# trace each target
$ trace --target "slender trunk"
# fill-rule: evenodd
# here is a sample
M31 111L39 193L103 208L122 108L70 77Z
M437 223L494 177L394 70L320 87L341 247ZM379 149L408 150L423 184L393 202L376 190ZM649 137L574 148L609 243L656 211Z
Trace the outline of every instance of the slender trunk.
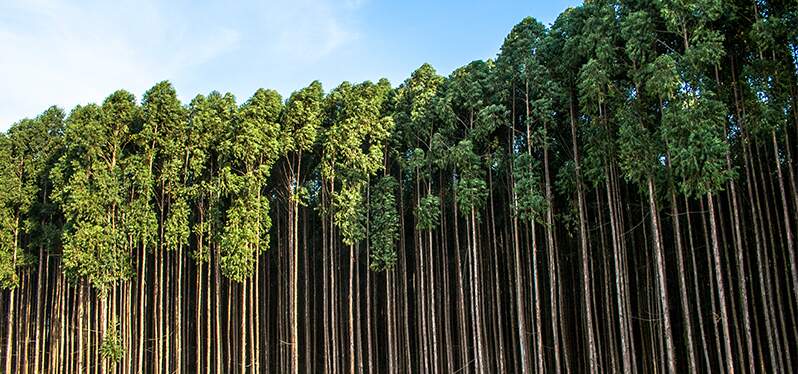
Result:
M145 291L146 287L146 276L147 270L146 263L147 253L143 244L140 247L140 254L141 264L140 266L141 272L138 278L138 289L139 293L138 298L138 316L137 331L138 335L137 354L137 373L141 374L145 372L144 365L144 351L145 333L146 327L145 323L146 301L146 295Z
M459 325L458 325L460 341L461 355L461 363L465 373L469 373L470 362L468 358L468 346L466 332L466 325L464 280L462 270L462 260L460 252L460 246L459 225L457 199L453 199L453 212L455 243L455 259L456 265L455 269L457 281L457 301L458 309L457 307Z
M366 329L367 351L367 366L369 374L374 372L374 352L372 348L372 331L371 310L372 306L371 295L372 290L371 275L371 271L369 270L368 263L371 254L370 249L370 240L367 239L370 237L370 199L370 179L366 186L367 190L366 202L367 206L366 233L366 257L367 266L365 267L366 277Z
M695 300L697 315L699 323L699 331L702 349L707 371L711 371L712 369L709 353L710 349L706 338L702 312L700 289L698 281L698 272L696 263L695 248L693 237L692 221L690 217L690 206L688 202L688 197L684 197L685 212L687 223L687 229L689 248L692 248L690 255L693 278L693 289L695 290L696 296Z
M178 260L177 268L177 277L175 294L176 298L175 303L176 310L174 319L175 321L175 329L174 333L175 339L174 347L175 355L175 365L174 370L178 373L182 373L182 339L183 335L182 326L182 302L183 304L182 297L183 287L182 283L183 271L183 252L182 248L178 248L176 255Z
M43 281L44 277L42 264L45 260L44 253L44 248L40 244L39 249L38 264L37 279L36 300L35 304L36 308L35 316L34 353L34 371L39 373L40 367L40 357L41 335L42 313L43 309L42 307Z
M653 178L649 176L647 183L648 187L648 200L651 216L652 234L654 242L657 267L657 284L659 285L660 301L660 306L662 311L664 326L664 334L666 349L668 369L670 373L676 373L676 361L673 343L673 339L670 315L670 310L668 296L666 271L661 240L661 231L659 221L659 214L655 199L655 194Z
M770 281L770 277L766 275L766 270L769 269L762 259L762 255L767 253L764 248L765 244L764 235L761 228L764 224L762 220L761 212L758 201L759 193L756 187L753 183L753 164L749 156L750 148L746 145L743 149L743 159L746 178L747 192L748 198L751 205L751 221L753 222L755 243L755 258L757 269L757 276L765 323L765 329L771 368L775 372L781 370L779 351L776 347L777 341L773 336L774 332L774 328L772 308L772 302L768 292Z
M476 341L477 340L478 371L482 372L486 371L485 364L485 353L483 333L482 301L479 264L480 264L478 250L479 246L477 236L477 229L476 210L472 205L471 209L472 241L471 249L472 263L472 271L471 278L474 297Z
M513 243L514 267L516 302L516 310L518 331L521 368L522 373L526 374L530 372L530 367L527 350L528 345L526 334L525 300L523 288L523 276L521 270L520 242L518 232L518 218L516 214L513 214ZM539 327L539 302L537 278L537 265L535 260L533 260L533 280L535 295L534 294L536 308L535 309L536 315L535 325ZM538 350L537 355L537 367L540 372L540 367L546 367L542 350ZM513 190L512 195L514 209L517 209L517 199ZM533 257L533 259L538 255L535 247ZM536 337L540 336L538 330Z
M779 191L780 193L784 225L787 247L787 253L789 257L790 267L790 275L792 283L792 294L794 300L798 300L798 263L796 263L795 247L791 224L788 199L785 190L781 163L779 159L779 153L775 129L771 129L771 138L777 174Z
M718 291L722 326L724 337L724 344L726 359L726 372L730 374L734 374L734 362L731 347L731 338L728 319L726 300L726 293L724 288L724 284L721 264L720 251L718 241L715 212L715 206L712 194L707 194L708 207L710 215L710 226L712 242L713 257L717 283L718 283Z
M499 265L499 251L497 243L499 239L496 237L495 208L495 204L494 199L492 170L489 170L489 193L490 199L489 203L490 213L490 228L493 257L493 270L494 276L493 280L494 284L493 293L495 309L494 315L495 331L496 329L495 337L497 341L497 350L498 372L506 372L505 363L504 341L503 330L501 325L502 311L501 284L499 276L501 272ZM433 278L433 285L435 284Z
M681 234L679 212L675 191L671 188L671 211L673 227L675 238L678 272L678 278L683 322L685 326L686 346L688 355L688 368L691 373L696 373L698 369L695 357L690 309L690 303L688 298L686 281L685 276L686 272L684 263L683 250L684 252Z
M747 275L745 270L744 249L743 250L744 242L741 224L742 216L740 212L740 205L737 190L737 185L734 179L730 179L729 183L732 207L732 219L734 227L735 241L735 248L737 271L738 287L740 290L740 303L741 303L746 340L746 351L748 355L749 367L750 372L756 372L756 362L753 351L754 342L752 338L752 329L749 314L749 306L747 284ZM736 76L734 72L734 59L732 58L732 82L734 98L735 114L742 129L744 126L744 119L742 115L739 98ZM730 151L725 154L727 170L732 170ZM724 126L724 138L728 138L728 129Z
M215 244L214 259L215 262L214 267L214 282L215 304L215 341L217 342L215 346L215 373L222 373L222 352L224 339L221 333L221 312L222 314L221 293L220 264L220 252L218 243Z
M585 212L584 197L581 185L578 185L577 190L579 209L579 222L580 228L579 232L582 278L582 282L584 290L583 297L583 306L585 310L587 337L588 361L589 372L594 373L598 372L598 362L594 332L593 309L593 300L591 276L590 268L591 256L588 245L586 219Z
M196 290L195 311L195 368L195 372L199 373L203 369L202 362L202 332L201 334L202 326L202 315L201 311L202 303L202 267L203 263L198 261L195 283ZM206 368L210 367L210 363L206 361ZM201 252L202 243L201 245L202 238L199 244L200 248L199 251ZM210 340L209 335L206 340Z
M290 337L289 341L290 357L289 372L296 374L299 370L298 341L298 291L297 287L298 269L298 252L296 243L297 221L297 214L295 200L299 197L295 193L294 189L297 182L292 174L289 188L288 217L289 224L288 231L289 283L289 301L290 313L289 317L290 323Z
M12 288L9 293L9 298L6 327L7 331L5 353L5 359L4 374L11 374L12 358L12 351L13 331L15 311L14 309L16 289Z
M247 353L246 351L247 347L247 297L247 287L249 280L246 279L240 283L241 291L240 297L241 303L240 325L239 329L240 339L240 358L239 356L240 364L240 373L245 374L247 370L247 359L246 361Z
M354 316L354 292L353 275L356 262L355 261L355 245L349 245L349 263L348 286L348 330L349 350L348 354L349 362L349 370L350 374L354 374L356 371L355 358L355 345Z
M77 369L77 373L83 373L84 363L84 355L83 342L84 334L83 330L84 308L83 309L84 301L84 290L83 279L78 284L78 297L77 295L78 302L77 309L78 309L76 317L77 321L77 346L78 354Z

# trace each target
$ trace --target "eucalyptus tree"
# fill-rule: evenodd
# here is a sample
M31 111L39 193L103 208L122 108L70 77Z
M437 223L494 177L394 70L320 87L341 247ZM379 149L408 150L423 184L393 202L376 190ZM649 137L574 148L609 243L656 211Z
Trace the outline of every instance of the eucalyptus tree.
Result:
M143 232L149 230L154 234L154 220L148 220L151 226L147 227L146 213L140 211L142 207L134 203L129 192L136 184L135 178L130 178L129 168L131 164L141 165L139 161L134 155L133 134L140 124L140 109L136 104L134 96L126 91L117 91L107 98L102 105L104 131L108 133L105 147L110 155L109 169L113 169L113 177L117 180L115 188L116 199L110 208L112 220L111 225L116 231L118 251L126 253L127 269L130 273L124 280L122 289L128 284L128 279L136 273L132 261L134 250L131 246L132 242L146 236ZM120 321L127 317L126 325L130 324L130 312L125 316L121 315L127 306L117 305L110 310L119 316L107 317L108 311L103 310L100 329L103 337L101 352L103 357L112 363L111 369L126 355L130 348L123 346ZM114 285L111 296L114 303L116 298L118 285ZM108 309L108 301L104 301L100 304ZM101 369L106 370L104 361Z
M303 185L308 168L306 161L304 174L302 160L312 151L316 142L322 119L323 90L320 82L314 81L307 87L295 92L289 97L280 121L280 139L281 153L284 160L281 164L283 168L285 191L288 202L288 235L289 283L288 287L290 338L290 371L296 374L299 370L299 340L298 317L298 277L299 257L298 240L300 206L308 193Z
M760 158L762 153L767 154L769 146L773 155L781 155L767 165L759 163L760 174L771 180L771 195L765 195L765 199L771 199L774 205L773 215L758 219L778 219L775 235L772 224L766 231L772 239L779 238L786 249L783 253L785 264L785 269L788 288L795 290L793 281L795 258L793 232L791 218L795 217L790 211L790 199L797 206L789 195L787 183L793 183L793 170L789 140L790 105L786 86L788 80L784 71L780 71L777 63L769 59L755 59L742 69L741 78L748 82L741 105L745 110L743 117L746 140L745 161L752 161L754 149L758 151ZM788 352L787 336L796 334L795 330L786 331L785 316L781 314L775 315L775 311L769 307L765 312L773 320L773 324L768 330L768 344L771 351L771 367L789 369L792 365ZM763 289L763 294L776 296L764 302L779 305L778 274L775 275L776 290ZM769 288L771 283L769 272L760 268L758 272L760 277L764 275L763 283ZM767 187L748 182L754 185L748 189L767 191ZM777 343L779 334L782 338L781 344ZM784 356L783 361L779 357L783 349ZM765 214L771 214L770 209L765 209ZM772 183L775 176L776 188ZM746 162L746 172L750 163ZM754 169L753 163L750 168Z
M3 162L2 179L5 187L0 198L2 233L0 256L0 289L9 289L8 334L6 344L7 351L5 369L11 370L11 330L16 290L20 285L18 269L28 269L27 281L29 282L33 265L37 265L34 333L33 370L41 370L41 328L47 326L43 318L42 296L45 285L48 281L44 267L49 264L47 253L57 250L60 240L57 210L50 201L51 187L49 176L53 161L60 151L60 136L63 126L64 111L56 107L52 107L33 119L25 119L13 125L1 141ZM17 369L27 370L29 358L27 344L18 357Z
M662 311L667 349L669 370L675 372L676 366L670 308L668 293L662 229L658 208L657 182L664 170L662 161L666 156L659 123L665 121L664 113L672 103L680 83L673 59L668 55L656 56L653 16L645 9L630 12L622 21L622 33L627 45L626 53L629 63L630 88L635 94L622 109L619 116L621 122L618 139L622 170L626 179L637 183L648 198L652 235L655 252L660 307ZM682 246L676 197L671 189L671 218L674 224L681 305L686 338L688 365L691 372L697 370L693 343Z
M269 248L269 230L271 226L269 197L264 193L273 165L280 156L280 129L279 120L283 105L281 97L276 91L259 89L249 100L240 107L237 118L227 130L220 146L221 157L223 161L220 173L221 187L226 200L225 222L220 234L220 267L222 274L241 284L241 300L248 300L247 286L255 287L256 283L248 284L252 282L252 276L257 274L260 255ZM253 318L247 314L246 303L241 307L240 346L241 351L240 362L241 373L245 372L249 365L246 359L247 355L247 321L252 322ZM250 351L250 357L257 369L257 359ZM253 307L257 308L257 301Z
M457 69L448 77L444 87L445 96L441 116L451 124L451 130L447 140L450 147L448 161L454 168L453 182L454 196L460 215L469 222L468 246L471 302L473 323L473 342L475 349L475 369L479 372L490 370L485 343L485 329L483 315L482 287L480 261L479 218L488 198L488 187L485 181L485 164L482 159L483 155L492 153L495 142L491 141L505 114L502 106L494 104L495 88L491 83L492 74L495 68L492 61L475 61L465 66Z
M18 252L17 261L14 260L13 245L8 245L11 255L7 264L17 264L25 274L28 284L23 285L29 294L35 291L35 301L29 298L28 304L34 304L34 318L26 311L25 322L33 332L33 337L26 329L24 338L33 342L33 370L41 370L41 328L45 327L43 317L42 297L48 281L46 271L49 267L48 254L58 249L60 230L57 224L57 210L50 200L51 186L49 180L49 172L52 167L52 162L60 150L60 134L63 124L64 112L55 107L51 107L33 119L21 121L8 130L8 134L11 154L19 162L9 161L9 167L14 167L22 185L22 190L12 188L9 196L14 196L13 200L7 202L12 207L16 207L17 211L12 216L21 218L17 223L9 224L8 233L18 237L17 245L22 252ZM31 365L27 362L31 355L26 344L21 353L21 370L27 370ZM36 273L35 288L33 288L32 273ZM10 186L16 186L9 178Z
M555 101L561 89L553 79L550 69L546 65L543 57L548 30L534 18L527 17L514 27L505 40L497 61L497 76L509 101L512 135L508 140L508 153L518 160L510 164L513 173L523 174L522 181L516 180L511 173L511 184L525 184L530 189L523 193L517 187L513 189L514 209L525 214L524 220L532 224L533 248L532 260L535 308L535 340L533 344L538 372L546 367L542 341L542 321L538 280L537 247L534 230L536 222L542 223L546 232L545 240L549 263L549 275L552 283L556 284L558 279L554 259L558 257L554 219L554 198L550 174L551 127L554 121ZM528 201L537 199L536 186L529 184L530 177L541 173L531 168L540 168L535 158L542 148L542 168L545 205L538 201ZM554 288L550 286L552 303L551 308L553 326L558 323L559 305ZM559 332L555 327L553 332L556 355L559 355ZM519 302L519 329L523 329L523 304ZM527 150L524 158L518 150L511 148L520 142ZM539 220L531 217L531 211L543 213ZM526 165L527 170L521 171L512 167ZM520 345L526 346L525 337L519 337ZM523 370L528 371L528 363L521 362ZM521 357L523 361L527 360L523 347ZM517 132L523 134L518 141L515 137ZM517 239L515 251L521 250ZM522 105L523 110L515 108ZM521 280L520 273L515 276ZM519 288L516 293L523 294ZM520 132L515 127L521 127Z
M372 271L385 273L386 286L385 303L385 322L387 326L387 360L388 371L397 370L398 343L395 339L395 327L394 320L396 312L393 291L392 275L398 261L397 244L400 234L400 213L397 207L396 199L398 184L395 178L389 175L383 175L374 184L368 197L368 226L367 232L370 248L368 268Z
M717 228L714 196L730 178L732 172L725 163L725 156L728 152L728 145L725 141L724 135L726 107L714 97L713 86L718 83L708 77L707 69L716 69L723 53L723 35L712 28L710 23L717 19L724 11L723 3L716 0L707 0L690 4L674 1L665 1L660 4L660 11L669 32L681 38L681 52L677 61L677 70L684 83L680 90L680 99L673 109L663 114L663 128L671 158L671 165L682 180L681 187L685 194L693 196L706 196L708 204L715 277L717 284L726 359L726 371L734 372L734 358L732 352L729 319Z
M207 321L205 335L205 367L208 373L215 367L216 371L221 371L221 344L214 345L215 358L211 358L211 338L221 341L221 317L219 312L220 296L218 235L222 224L220 165L220 153L217 147L235 118L238 109L234 97L229 93L223 95L215 91L206 96L197 96L192 101L190 107L188 138L189 151L187 170L188 176L188 191L193 210L191 231L195 240L192 256L197 264L196 293L196 336L197 348L195 360L198 368L202 367L202 348L199 343L202 339L201 324L201 315L202 289L206 289L205 306L205 314ZM215 321L211 323L211 293L215 296ZM203 264L207 264L207 285L201 285ZM213 288L210 283L212 278L216 279ZM215 327L212 335L211 325ZM210 275L213 267L213 277Z
M348 297L349 361L349 371L355 373L355 341L357 337L354 330L354 290L353 277L356 265L357 245L360 241L366 239L364 205L364 189L370 177L375 175L384 165L384 145L388 138L393 125L393 119L389 116L385 116L381 109L390 87L386 80L382 80L375 84L367 81L356 85L345 82L329 93L326 105L329 116L330 124L323 134L322 143L321 175L329 184L331 221L340 230L342 242L349 247ZM330 230L331 249L336 247L332 244L335 240Z
M164 369L165 348L168 356L170 320L166 316L170 311L168 305L168 297L164 289L167 280L164 255L182 246L186 243L185 211L183 201L182 177L185 163L185 132L187 112L178 99L175 91L169 82L163 81L155 85L144 94L142 101L142 127L134 136L146 166L142 172L142 189L146 191L148 185L152 192L143 192L142 198L150 198L155 207L158 231L157 244L151 247L155 256L153 301L156 317L154 328L155 341L153 370L157 373ZM177 200L177 209L171 209L173 199ZM170 227L167 232L167 220ZM169 366L168 357L165 366ZM140 352L139 361L143 360Z
M790 58L784 58L785 39L790 40L789 31L785 28L786 24L798 14L794 9L790 12L785 12L776 4L767 3L755 8L756 21L753 26L749 37L757 46L757 52L746 67L742 78L749 82L748 87L752 95L748 109L751 131L754 135L770 144L774 156L784 152L783 162L777 157L774 164L776 168L784 229L784 234L790 266L790 276L794 300L798 300L798 267L796 263L794 234L790 220L789 204L791 199L794 206L798 207L798 190L796 190L792 150L789 141L790 133L789 128L798 126L798 111L795 107L795 89L797 80L795 70L795 51L788 52ZM785 185L785 179L792 185L792 196L788 196L788 191ZM783 139L783 151L778 143Z
M63 246L62 266L67 278L79 284L82 290L85 283L99 291L101 306L100 335L104 339L106 335L108 307L108 293L116 282L128 278L132 272L129 253L125 244L123 207L124 197L121 162L125 156L124 148L131 139L129 128L135 102L132 95L123 91L118 91L107 98L102 107L92 104L75 108L68 117L64 132L64 153L55 166L52 175L54 186L53 198L59 205L64 214L65 222L62 236ZM85 299L81 292L77 305L80 312ZM82 364L82 352L79 346L78 370ZM105 369L106 362L102 361L101 365ZM83 316L79 315L79 326Z
M510 30L495 61L474 61L443 78L425 63L394 91L386 81L342 84L326 96L317 81L283 99L274 91L260 90L240 108L231 94L199 95L185 108L168 82L158 83L144 95L140 107L129 93L117 91L100 105L78 106L67 119L57 107L17 123L0 136L0 267L3 370L11 372L317 371L331 372L418 371L445 372L700 371L704 370L791 371L795 346L795 237L798 196L793 162L798 84L795 67L798 6L791 2L627 1L591 1L563 12L549 29L527 17ZM264 253L271 244L280 246L274 256Z
M419 252L415 257L416 269L419 273L419 285L420 291L418 297L420 325L423 330L429 324L431 332L429 342L426 335L420 336L421 354L431 359L433 372L438 371L438 323L435 290L435 272L433 258L433 231L438 228L439 220L429 219L440 215L440 200L433 190L433 170L434 164L432 148L436 128L435 99L444 80L430 64L424 64L414 71L409 78L396 89L395 98L394 118L397 124L397 134L401 139L403 147L408 150L402 163L408 176L413 174L415 182L415 208L416 226L414 230L415 244Z
M19 285L18 267L24 265L25 255L20 245L21 225L21 211L29 206L28 198L24 193L24 184L21 170L24 166L24 158L20 157L19 153L12 139L4 133L0 138L0 160L2 167L0 176L5 187L0 192L0 223L2 227L0 254L0 284L4 290L10 290L9 294L6 327L7 331L5 345L5 352L4 373L8 374L12 372L12 349L16 290Z
M369 266L372 271L385 271L393 269L397 261L397 252L396 243L399 237L399 214L395 197L398 186L396 179L388 174L378 180L371 196L371 208L373 212L371 220L370 240L372 249Z

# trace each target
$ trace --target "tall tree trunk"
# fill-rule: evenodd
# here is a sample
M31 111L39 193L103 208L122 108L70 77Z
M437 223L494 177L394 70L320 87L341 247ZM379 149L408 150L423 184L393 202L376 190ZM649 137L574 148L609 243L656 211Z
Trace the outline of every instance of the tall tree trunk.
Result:
M579 215L579 234L580 246L583 293L583 306L585 310L585 314L587 335L588 367L590 372L594 373L598 372L598 359L596 349L596 342L594 334L593 308L592 304L593 300L591 276L590 268L591 256L588 244L586 219L584 195L580 181L580 172L579 166L576 166L577 174L577 199ZM572 137L575 149L576 145L575 130L572 130Z
M176 285L175 298L176 296L175 304L176 310L174 319L175 321L175 329L174 333L175 339L174 347L175 355L175 363L174 370L178 373L182 373L182 339L183 335L182 326L182 307L183 301L182 297L183 287L182 281L183 275L183 252L182 248L178 248L176 254L178 263L177 266Z
M14 319L15 313L14 307L15 301L15 295L16 291L13 287L9 293L9 300L8 307L6 329L7 329L6 338L5 356L4 373L7 374L11 374L12 360L12 348Z
M215 320L215 339L217 343L215 346L215 361L216 373L222 373L222 354L224 338L221 333L221 312L222 314L221 293L220 264L220 252L218 243L215 244L214 259L215 262L214 267L214 272L215 314L214 312Z
M735 372L734 367L734 362L731 347L731 338L728 319L726 299L721 263L720 251L717 233L715 208L714 199L710 192L707 197L709 213L714 265L718 286L718 290L720 309L720 315L724 338L724 344L726 359L726 369L727 373L732 374Z
M475 315L474 313L477 346L476 347L478 361L477 371L481 373L486 371L485 351L483 333L482 303L481 286L479 270L479 245L477 237L477 230L476 210L472 205L471 210L471 234L472 238L471 247L471 267L472 269L471 278Z
M78 352L77 373L84 373L84 346L83 348L84 336L83 322L84 316L84 289L83 280L80 280L78 284L78 295L77 297L78 301L76 318L77 320L77 346Z
M672 187L670 192L671 198L671 212L676 248L678 273L678 277L682 315L685 330L688 365L690 373L696 373L698 370L695 357L691 318L690 309L690 303L688 298L686 281L685 276L686 272L684 262L680 223L678 204L675 192Z
M356 367L355 363L356 361L355 341L356 339L354 327L354 288L353 279L356 261L355 260L355 245L349 245L349 262L348 285L348 332L349 350L348 354L349 364L349 370L350 374L354 374L356 371Z
M528 346L526 334L525 300L523 288L523 276L521 270L520 242L518 232L518 217L514 213L512 217L513 227L513 260L515 281L517 332L519 340L519 346L521 366L521 370L523 374L530 373L530 368L527 348ZM535 305L538 306L539 302L537 279L537 264L533 262L533 277ZM546 367L542 350L537 351L537 367L540 372L540 367ZM514 192L512 192L513 207L517 210L517 199ZM540 308L536 308L536 326L539 326L538 313ZM534 248L535 253L533 257L537 256Z
M202 315L201 311L202 305L202 269L203 263L199 260L196 264L196 274L195 285L196 289L195 312L195 372L199 373L203 370L202 361L203 351L202 353L203 342L201 330L202 330ZM198 242L199 247L198 250L201 254L202 248L202 238L200 238ZM210 362L206 362L206 368L210 368ZM210 342L210 335L206 339Z
M42 306L43 284L43 280L48 280L44 278L42 263L45 261L43 246L39 245L39 249L37 278L36 301L35 304L36 308L34 324L35 331L34 336L34 372L40 372L40 357L41 335L41 326L43 318L42 314L43 310Z
M668 296L666 271L661 240L661 230L659 220L659 214L655 199L656 198L654 186L653 177L649 176L647 181L648 191L648 202L651 215L652 235L654 242L657 270L657 283L659 287L659 299L663 317L664 326L664 334L666 349L668 369L670 373L676 373L676 361L673 343L673 337L670 316L670 310Z
M792 283L792 292L793 300L798 301L798 265L795 253L795 248L789 210L789 204L784 185L784 179L782 171L781 163L779 159L779 152L775 129L771 129L771 138L777 174L778 184L781 199L784 227L786 239L787 253L789 257L790 267L790 275Z

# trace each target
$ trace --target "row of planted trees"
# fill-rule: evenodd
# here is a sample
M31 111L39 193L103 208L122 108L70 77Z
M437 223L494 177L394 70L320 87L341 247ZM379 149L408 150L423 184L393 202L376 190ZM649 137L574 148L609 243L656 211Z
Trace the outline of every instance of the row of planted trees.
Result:
M792 1L593 1L565 11L549 29L528 17L512 29L495 60L473 62L444 77L425 64L395 89L386 81L342 84L326 94L317 81L283 99L275 90L260 90L240 106L232 95L214 92L182 105L168 82L157 83L138 103L130 93L118 90L99 105L78 106L67 115L57 107L15 124L0 139L0 260L2 359L4 373L257 372L793 372L798 350L798 277L794 233L798 226L798 189L794 159L798 122L798 6Z

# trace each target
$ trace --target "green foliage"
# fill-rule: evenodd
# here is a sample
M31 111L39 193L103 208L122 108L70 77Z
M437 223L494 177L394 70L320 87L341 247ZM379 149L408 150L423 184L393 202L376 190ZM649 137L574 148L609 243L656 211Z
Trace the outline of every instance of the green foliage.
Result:
M260 217L261 212L268 209L268 202L264 199L256 199L251 196L234 198L226 212L224 229L220 236L220 267L223 274L232 280L242 282L252 275L255 267L258 245L262 239L259 233L262 228L261 224L266 225L265 220ZM266 207L259 206L265 203Z
M19 183L14 172L14 162L12 155L11 142L5 134L0 134L0 178L6 188L0 188L0 287L3 289L8 289L16 287L18 283L18 277L16 271L17 263L16 259L17 245L16 238L14 234L17 229L18 223L15 218L14 185L18 185Z
M190 231L189 218L190 211L186 200L182 198L178 198L170 204L169 212L164 224L164 244L166 250L179 250L188 245Z
M282 100L276 91L259 89L239 110L237 118L232 122L220 147L221 157L224 165L220 172L219 190L228 200L228 206L224 215L224 226L221 230L220 240L221 264L222 273L231 279L240 282L252 275L258 256L269 247L268 233L271 226L269 215L270 204L263 191L268 181L272 166L281 154L279 118L282 112Z
M539 72L543 67L537 57L537 51L546 35L546 31L545 26L533 18L527 17L514 26L504 41L498 58L496 64L500 76L508 82L512 86L513 81L522 89L524 83L539 77Z
M647 65L649 71L648 78L645 82L645 88L653 95L661 100L669 99L674 97L682 85L682 81L675 62L671 55L665 54L657 57L651 64Z
M433 67L428 64L424 64L413 72L410 77L397 88L392 99L394 107L393 117L396 124L395 136L399 139L400 147L417 147L425 145L429 148L428 139L433 133L438 118L436 98L444 82L444 78L438 75Z
M463 178L455 181L455 187L456 195L461 213L465 216L470 215L473 208L477 213L484 207L488 193L486 184L484 180L477 178ZM481 217L478 213L477 217Z
M383 147L394 125L393 118L382 113L382 107L387 96L387 91L381 85L365 82L354 86L346 81L331 92L327 99L326 107L331 126L325 131L322 149L322 176L329 179L339 174L344 179L353 183L364 180L368 175L373 175L383 167Z
M684 94L673 106L668 108L663 117L662 135L667 143L671 158L670 162L677 176L681 178L680 185L681 191L689 196L697 196L714 193L722 189L723 185L729 178L733 177L733 173L726 169L725 156L728 151L728 146L723 137L723 126L725 126L725 107L721 102L710 97L691 94Z
M545 212L549 208L544 194L541 190L541 185L539 171L539 163L530 154L524 153L516 156L514 160L515 183L514 190L517 199L516 214L523 220L530 222L534 221L543 223Z
M0 191L0 288L15 288L19 280L16 274L18 268L36 263L28 253L35 252L40 248L53 252L59 245L60 229L57 208L45 197L52 188L49 179L54 159L61 150L61 139L60 134L63 128L63 110L52 107L33 119L25 119L14 124L6 134L0 135L0 183L3 187Z
M366 234L365 225L365 211L361 184L347 184L334 194L332 198L332 205L334 221L340 230L344 243L350 246L364 239Z
M484 205L488 196L487 185L483 179L484 173L481 167L482 163L480 157L474 153L473 144L467 140L462 140L453 149L450 155L453 163L460 173L460 178L455 181L454 189L461 213L466 216L470 215L472 208L478 212Z
M597 116L602 115L601 106L607 102L610 93L611 79L607 67L603 65L596 59L590 59L582 68L579 74L579 82L580 102L583 106L581 111Z
M103 338L100 349L100 355L105 359L114 362L118 362L125 356L125 349L119 332L120 326L118 321L112 320L110 324L110 328L107 329Z
M654 47L656 36L652 17L647 11L639 10L628 14L621 20L620 27L621 35L625 42L625 51L629 59L636 63L644 63L651 60L652 56L655 52Z
M310 151L317 138L322 119L323 90L320 82L314 81L307 87L293 93L287 101L281 122L281 135L280 142L285 152Z
M75 108L67 119L64 134L65 151L52 171L54 187L52 199L58 203L65 216L63 239L63 266L65 274L72 280L85 279L103 293L115 282L130 276L131 268L123 230L125 226L122 217L123 194L125 190L121 166L124 155L124 146L130 139L129 131L136 117L132 95L121 90L108 97L101 107L90 105Z
M399 237L399 216L395 196L398 185L396 179L390 176L385 176L378 181L371 193L371 200L370 204L371 214L370 231L371 251L369 268L374 271L383 271L392 269L397 261L396 243Z
M419 205L415 208L415 213L417 220L416 230L432 230L438 227L440 223L440 200L438 196L434 195L427 195L420 199Z
M135 243L139 243L147 247L154 247L158 239L158 234L157 230L158 226L157 217L156 213L147 198L139 196L130 201L125 208L126 216L122 229Z
M220 163L222 156L217 146L222 142L225 135L225 131L230 128L238 113L238 107L233 96L229 94L222 95L217 92L212 92L207 97L197 96L191 103L190 108L188 137L189 153L187 171L187 193L189 201L195 212L192 222L191 232L195 235L198 240L209 243L217 238L223 215L223 207L221 203L221 192ZM210 258L209 245L197 245L192 255L197 262L207 262Z
M743 69L742 75L748 83L745 96L746 118L746 129L752 135L758 137L764 136L769 137L771 131L779 131L787 126L791 121L789 117L792 109L790 79L789 74L784 74L777 64L768 60L756 60Z
M327 99L326 110L329 120L329 126L324 133L322 145L321 176L328 180L340 180L340 187L332 193L332 213L334 222L341 231L344 243L351 246L365 238L365 212L363 190L366 181L384 166L384 147L395 124L392 117L384 115L383 110L389 87L385 80L376 83L366 82L354 86L345 82L331 92Z
M653 132L644 126L652 121L652 116L641 113L631 104L622 109L619 116L620 122L618 137L619 163L624 176L626 180L643 184L647 178L656 174L663 165L661 159L664 148L658 133Z

